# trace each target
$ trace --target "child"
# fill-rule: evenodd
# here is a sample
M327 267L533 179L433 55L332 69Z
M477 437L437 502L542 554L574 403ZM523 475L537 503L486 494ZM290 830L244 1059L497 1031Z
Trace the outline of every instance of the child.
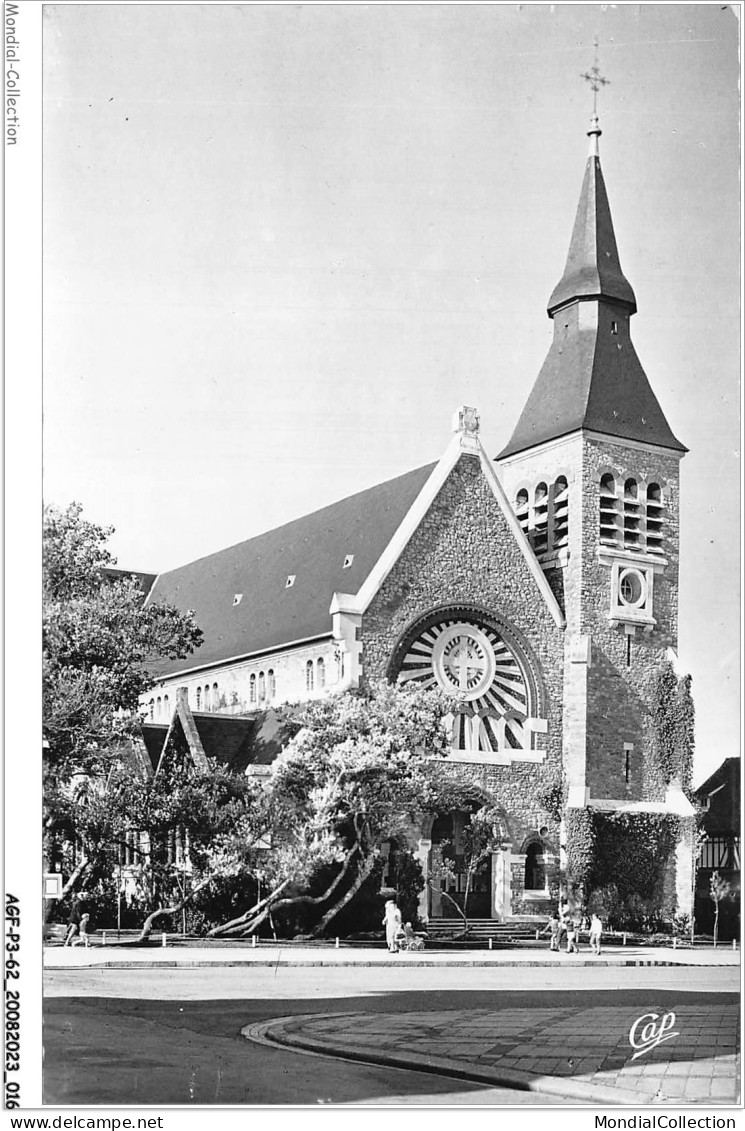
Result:
M566 953L578 953L578 949L576 945L576 932L577 930L575 920L569 915L566 920L566 928L567 944Z
M88 933L88 926L90 919L89 913L84 913L81 917L78 929L78 936L72 940L71 946L82 945L86 947L90 947L90 941Z
M593 914L591 920L590 924L589 943L591 952L599 956L601 952L602 921L597 914Z

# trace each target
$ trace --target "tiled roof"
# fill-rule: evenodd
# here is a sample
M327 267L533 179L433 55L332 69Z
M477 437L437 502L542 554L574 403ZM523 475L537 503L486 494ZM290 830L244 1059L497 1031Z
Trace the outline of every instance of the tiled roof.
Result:
M249 765L264 766L271 764L282 748L287 738L286 725L274 711L270 709L260 714L235 716L216 713L191 712L206 758L217 760L220 764L236 773L243 773ZM154 771L157 770L163 748L169 729L168 725L152 723L143 723L142 734Z
M114 582L127 579L131 579L136 582L144 597L146 597L157 577L157 574L138 571L128 570L108 566L103 568L102 573L109 581Z
M630 340L626 340L620 350L614 338L595 329L580 329L574 326L566 338L555 338L510 440L497 458L501 459L580 429L592 430L613 437L647 443L683 452L687 450L673 434Z
M548 310L551 317L558 307L577 298L603 297L627 304L633 314L636 309L635 295L621 268L607 194L598 156L591 156L587 163L565 269L561 280L554 290L549 301Z
M629 318L636 310L635 295L621 269L609 205L598 156L588 159L567 261L561 281L553 291L548 306L549 315L556 320L554 341L510 440L497 458L502 459L583 428L616 438L651 444L683 452L687 450L672 432L635 351L627 329ZM595 300L601 306L595 324L579 315L579 304ZM610 333L610 320L615 318L622 331L618 336Z
M334 591L356 594L427 480L435 464L430 464L361 492L280 527L158 576L148 601L167 601L182 609L192 609L205 638L197 652L181 660L169 661L158 668L157 675L173 674L331 633L332 625L329 609Z

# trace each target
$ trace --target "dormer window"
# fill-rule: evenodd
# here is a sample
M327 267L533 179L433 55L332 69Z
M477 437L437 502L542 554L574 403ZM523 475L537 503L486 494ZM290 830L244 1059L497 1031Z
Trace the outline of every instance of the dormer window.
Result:
M296 575L288 575L285 586L285 588L289 588L294 586L296 578Z
M344 559L343 566L344 569L350 568L352 566L354 559L354 554L347 554Z
M233 604L233 608L241 603L243 595L242 593L238 593L234 595Z

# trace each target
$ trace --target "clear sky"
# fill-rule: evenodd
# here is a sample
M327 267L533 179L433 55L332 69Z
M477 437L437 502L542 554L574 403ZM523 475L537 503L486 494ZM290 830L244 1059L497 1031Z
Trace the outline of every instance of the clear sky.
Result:
M79 500L88 518L117 527L111 544L122 566L155 572L177 566L436 458L448 443L451 411L463 402L481 409L483 440L496 455L509 437L552 339L545 303L562 273L586 158L591 94L578 76L592 65L597 35L601 69L611 82L599 95L602 160L623 270L636 292L639 311L631 323L636 349L675 434L691 449L682 464L680 660L693 675L697 709L697 781L739 750L740 299L738 22L726 5L161 5L112 4L44 7L44 473L47 502Z

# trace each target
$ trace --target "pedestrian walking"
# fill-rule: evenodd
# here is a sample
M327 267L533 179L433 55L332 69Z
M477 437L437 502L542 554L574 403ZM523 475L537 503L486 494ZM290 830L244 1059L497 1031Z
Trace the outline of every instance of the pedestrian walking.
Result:
M566 920L567 953L578 953L578 948L576 944L577 926L575 920L569 915Z
M394 900L388 900L385 904L385 915L382 921L386 931L386 939L388 950L392 953L398 953L399 947L397 937L401 931L402 923L402 916L400 911Z
M557 949L561 950L562 944L566 937L567 929L568 909L566 905L559 907L558 918L559 924L557 934Z
M591 952L597 955L601 954L601 938L603 926L601 918L597 914L593 914L590 923L589 944Z
M63 946L71 945L72 941L79 933L79 928L83 912L83 896L76 896L73 900L68 921L67 931Z
M550 951L559 951L559 937L560 923L558 915L554 912L549 919L541 934L550 934L549 945Z
M89 913L83 913L78 926L78 936L74 937L71 943L72 946L83 945L90 948L90 941L88 933L88 929L90 918Z

